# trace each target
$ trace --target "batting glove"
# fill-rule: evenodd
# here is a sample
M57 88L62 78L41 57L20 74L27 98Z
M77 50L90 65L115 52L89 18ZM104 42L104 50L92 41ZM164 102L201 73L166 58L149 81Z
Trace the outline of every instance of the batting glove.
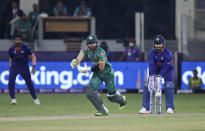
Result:
M73 59L70 64L72 68L72 69L76 67L76 66L80 64L79 62L78 64L76 59Z
M91 71L91 67L88 67L86 63L87 62L85 62L83 67L79 65L78 64L77 68L80 73L88 73L86 72Z

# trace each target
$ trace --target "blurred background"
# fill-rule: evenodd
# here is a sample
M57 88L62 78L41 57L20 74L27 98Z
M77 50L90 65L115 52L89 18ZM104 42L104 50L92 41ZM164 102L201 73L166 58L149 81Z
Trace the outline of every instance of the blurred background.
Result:
M147 55L153 44L152 40L156 34L161 34L166 38L166 42L165 46L171 50L173 54L175 62L175 82L176 92L192 92L192 88L189 87L189 80L193 75L194 68L198 71L198 75L202 80L201 93L205 88L205 58L204 54L205 44L205 0L157 0L153 1L149 0L74 0L1 0L0 9L0 85L1 93L8 92L8 74L8 48L13 44L13 37L18 34L23 36L24 43L34 49L37 57L37 72L32 78L36 88L40 92L82 92L82 85L87 84L91 73L85 74L81 74L76 70L72 70L69 65L69 62L76 57L80 49L84 49L87 47L85 39L88 34L92 33L97 35L99 40L98 43L106 52L109 60L114 68L115 72L117 88L123 91L141 91L148 76L148 70ZM24 80L18 76L16 82L16 87L17 91L26 90L26 86Z

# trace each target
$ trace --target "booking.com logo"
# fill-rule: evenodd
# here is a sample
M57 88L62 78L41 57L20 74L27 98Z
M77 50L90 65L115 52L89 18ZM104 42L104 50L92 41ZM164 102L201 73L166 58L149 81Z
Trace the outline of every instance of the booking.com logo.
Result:
M57 85L62 89L69 89L74 85L78 85L78 84L82 85L86 85L89 84L89 79L91 78L92 74L91 72L85 74L81 73L78 73L75 79L72 71L62 70L63 71L50 70L46 70L46 66L40 66L40 70L38 70L34 73L36 74L32 74L32 81L33 81L35 85L48 86L52 86L52 84ZM119 71L115 71L115 72L116 84L121 85L125 84L124 83L124 76L123 72ZM8 80L9 72L8 70L4 70L0 75L0 79L2 84L4 85L8 85ZM25 83L25 81L19 77L21 76L19 74L16 79L16 84L20 85L24 85ZM31 67L30 68L31 70Z

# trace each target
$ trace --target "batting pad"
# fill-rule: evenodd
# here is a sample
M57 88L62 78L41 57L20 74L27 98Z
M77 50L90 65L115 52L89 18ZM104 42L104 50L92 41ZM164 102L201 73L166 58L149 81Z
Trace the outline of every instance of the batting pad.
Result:
M85 88L85 93L87 97L90 101L95 107L98 111L104 114L106 114L106 108L102 101L101 97L100 96L97 92L98 91L96 91L91 87L86 87L85 85L84 90Z
M111 95L107 94L108 100L112 101L110 102L115 102L121 105L122 107L122 105L126 105L127 103L121 94L115 94Z

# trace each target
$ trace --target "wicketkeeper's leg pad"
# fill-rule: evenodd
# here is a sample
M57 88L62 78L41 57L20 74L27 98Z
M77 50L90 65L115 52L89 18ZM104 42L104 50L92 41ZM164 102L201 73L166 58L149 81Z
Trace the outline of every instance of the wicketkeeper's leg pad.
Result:
M174 110L174 89L175 91L174 87L174 83L172 82L165 82L164 85L165 94L166 102L166 109L171 108Z
M91 87L87 86L85 86L84 89L85 89L85 93L87 97L90 101L95 107L98 111L104 114L106 114L106 110L107 110L105 106L102 101L101 97L100 97L99 93L96 93L98 92Z
M149 106L150 102L150 92L148 90L148 82L145 82L144 89L143 88L143 93L142 106L148 110L150 110L150 104Z
M125 97L122 97L124 96L119 93L114 93L116 94L107 94L108 100L112 102L116 102L116 103L120 104L120 106L126 105L127 103L125 99Z

